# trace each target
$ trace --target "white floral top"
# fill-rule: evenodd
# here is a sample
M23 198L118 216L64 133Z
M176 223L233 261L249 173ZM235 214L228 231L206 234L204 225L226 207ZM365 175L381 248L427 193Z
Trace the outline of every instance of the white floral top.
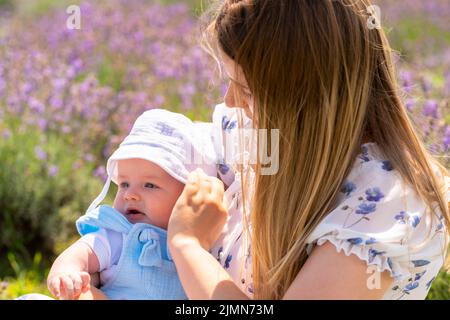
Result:
M325 217L312 233L308 240L308 254L317 245L321 245L327 241L334 245L337 251L342 251L347 255L354 254L380 272L387 270L394 279L392 286L386 291L384 299L425 299L431 285L443 264L446 241L449 237L441 215L431 218L426 214L427 206L415 193L412 188L403 183L397 171L393 168L388 160L383 159L379 149L375 143L362 144L361 151L343 185L336 208ZM240 177L239 173L233 173L229 166L222 165L221 175L228 184L233 180L225 193L229 206L229 217L223 232L211 251L241 289L249 297L253 297L253 289L251 273L251 259L249 242L242 231L242 205ZM224 132L236 128L236 111L219 104L214 111L213 121ZM447 201L450 201L450 192L447 192ZM450 186L449 178L446 185Z

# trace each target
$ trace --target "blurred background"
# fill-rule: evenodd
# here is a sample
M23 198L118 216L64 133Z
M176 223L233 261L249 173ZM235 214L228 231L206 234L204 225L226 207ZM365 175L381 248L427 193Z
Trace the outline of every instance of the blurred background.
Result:
M74 222L84 211L101 189L105 176L105 161L128 132L137 116L147 109L161 107L180 112L195 120L209 121L215 104L222 102L225 86L213 60L199 48L197 34L198 18L208 4L209 0L102 0L79 1L73 0L0 0L0 299L11 299L26 293L37 292L48 294L45 282L49 267L55 256L77 238ZM381 8L381 22L396 52L398 79L406 106L414 123L430 150L450 169L450 31L449 26L450 0L379 0L372 2ZM431 287L428 299L450 299L450 276L442 271ZM81 7L81 30L70 30L66 27L67 7L73 3ZM111 187L110 195L116 191Z

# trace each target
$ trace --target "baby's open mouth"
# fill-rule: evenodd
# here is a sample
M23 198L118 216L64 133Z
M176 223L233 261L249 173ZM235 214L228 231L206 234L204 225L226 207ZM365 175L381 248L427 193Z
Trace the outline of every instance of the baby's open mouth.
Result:
M139 214L144 214L144 213L136 209L128 209L126 212L126 214L132 215Z

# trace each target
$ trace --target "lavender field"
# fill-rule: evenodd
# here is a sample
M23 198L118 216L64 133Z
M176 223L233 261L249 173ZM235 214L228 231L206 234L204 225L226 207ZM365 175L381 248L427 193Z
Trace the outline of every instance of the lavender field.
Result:
M128 132L137 116L147 109L164 108L184 113L192 119L207 121L211 116L214 105L222 101L225 85L218 72L214 61L201 50L197 36L197 18L202 9L201 0L179 1L128 0L78 1L54 0L16 1L0 0L0 229L0 298L10 299L31 291L46 293L45 278L51 259L76 237L73 221L84 211L100 190L105 177L105 160ZM380 7L382 25L388 33L397 61L399 84L405 104L415 125L429 149L450 169L450 31L448 21L450 2L446 0L401 0L397 1L379 0L373 2ZM450 277L442 272L431 288L428 299L450 299ZM71 4L79 4L81 9L81 30L71 30L66 27L66 7Z

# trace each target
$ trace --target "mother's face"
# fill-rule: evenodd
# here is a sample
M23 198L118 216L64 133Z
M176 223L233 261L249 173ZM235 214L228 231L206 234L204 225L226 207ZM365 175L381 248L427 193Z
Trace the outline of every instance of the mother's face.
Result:
M241 67L235 63L232 59L228 57L225 53L221 52L220 56L223 62L226 75L227 75L230 80L226 93L224 97L224 101L227 107L234 108L242 108L248 118L253 119L254 101L252 93L250 91L246 80ZM239 99L241 101L236 101Z

